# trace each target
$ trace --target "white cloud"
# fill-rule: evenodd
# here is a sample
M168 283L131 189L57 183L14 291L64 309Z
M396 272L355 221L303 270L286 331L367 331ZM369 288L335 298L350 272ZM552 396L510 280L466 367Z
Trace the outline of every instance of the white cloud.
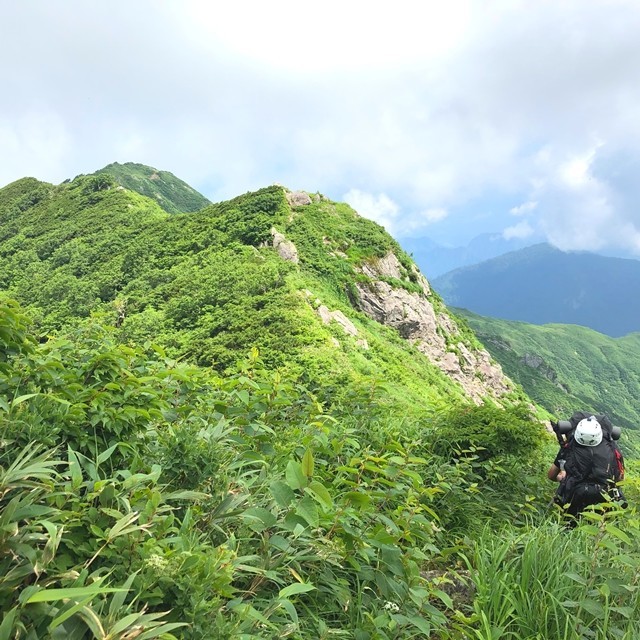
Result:
M64 122L54 114L45 112L31 111L12 119L0 117L0 147L5 161L0 163L0 186L21 177L28 176L39 177L55 174L60 166L64 165L71 148L71 141Z
M569 188L578 189L584 188L588 181L593 179L591 172L591 166L595 158L598 145L590 149L585 153L571 158L560 166L558 172L560 178Z
M392 232L399 216L399 206L384 193L376 195L363 192L357 189L353 189L343 195L343 200L362 216L374 221L383 226L387 231Z
M603 166L598 171L598 164L608 145L598 142L581 151L576 151L566 154L550 149L538 161L539 179L535 182L534 196L539 203L537 220L550 242L563 249L577 249L595 251L613 247L640 254L640 216L636 210L635 203L625 202L618 197L616 186L609 175L601 175L603 168L608 168L611 161L605 156L602 160Z
M55 182L118 160L144 162L173 172L216 201L275 182L340 198L343 193L360 193L368 214L396 234L448 228L452 244L460 233L477 233L509 227L510 215L534 215L554 242L628 246L640 224L638 170L621 179L615 173L620 155L640 160L640 84L636 82L640 47L640 4L635 0L541 0L533 4L518 0L495 0L488 11L484 3L472 0L378 3L328 1L321 5L284 0L223 3L113 0L110 4L70 0L63 3L8 3L0 23L0 69L7 99L0 104L0 184L28 174ZM495 202L522 203L512 208Z
M523 220L515 225L508 227L503 230L502 235L505 240L518 239L522 239L530 237L534 234L534 230L527 220Z
M425 211L417 216L417 220L423 220L428 223L437 222L442 220L446 218L448 214L447 210L443 208L433 208Z
M367 0L326 0L320 5L314 4L303 7L298 0L274 0L268 3L254 0L237 0L232 3L212 3L208 0L193 0L181 3L180 11L188 16L194 36L200 39L203 44L218 43L246 61L294 73L322 73L389 69L442 56L459 44L467 31L471 15L470 0L450 0L446 3L427 0L418 7L414 0L397 0L393 5L386 3L372 3Z
M384 227L388 232L397 237L404 237L417 231L422 231L431 224L444 220L449 215L445 208L434 208L412 213L403 212L397 203L384 193L376 195L356 189L352 189L341 198L355 209L362 216L375 221Z
M527 201L515 207L511 208L509 212L513 215L518 216L522 216L527 215L536 209L538 205L538 201Z

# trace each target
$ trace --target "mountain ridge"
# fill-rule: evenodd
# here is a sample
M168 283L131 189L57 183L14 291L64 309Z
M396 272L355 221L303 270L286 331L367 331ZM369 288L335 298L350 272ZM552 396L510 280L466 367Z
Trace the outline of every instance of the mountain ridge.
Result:
M268 363L297 370L308 379L329 375L351 381L373 376L388 380L396 398L412 398L412 403L481 401L483 397L518 397L518 393L467 329L459 326L394 239L378 225L362 217L345 204L273 186L192 212L167 214L154 199L120 187L107 172L100 172L47 188L47 195L23 210L9 207L0 213L0 226L18 211L21 224L6 227L7 233L0 243L0 281L3 289L34 313L44 332L55 331L73 318L98 314L115 322L122 339L130 341L160 340L175 356L192 358L202 366L232 366L241 352L257 345ZM42 190L43 186L25 182L21 197L29 199L32 187Z
M640 424L640 411L635 400L640 393L640 370L637 365L640 348L640 332L614 338L585 327L555 323L540 325L480 316L465 310L457 309L473 329L480 340L513 381L521 385L529 396L555 416L571 415L576 407L596 413L605 411L618 425L637 430Z
M223 638L451 638L492 635L496 628L516 637L561 637L564 630L587 629L602 638L612 629L636 638L638 548L635 508L609 517L591 513L587 525L569 531L548 514L553 489L545 473L558 448L540 419L548 416L503 374L465 321L449 310L414 263L389 234L345 204L273 186L189 213L167 213L156 200L121 186L109 173L95 173L54 186L27 179L0 192L0 506L10 534L0 542L0 608L4 634L70 637L130 637ZM594 576L616 576L615 592L594 590ZM638 500L631 473L624 489L631 505ZM565 596L588 606L561 606ZM592 540L598 552L584 554L584 544ZM602 533L611 532L616 544L604 544Z
M616 338L640 330L640 302L628 292L640 290L640 261L626 258L614 258L581 251L564 252L545 243L536 245L500 256L476 265L461 268L434 279L432 283L448 305L467 309L480 315L541 325L549 323L574 324L588 327Z
M128 162L121 164L115 161L92 174L109 174L123 187L154 199L164 210L170 213L193 212L208 206L211 202L204 196L170 172L156 169L150 166L138 163Z

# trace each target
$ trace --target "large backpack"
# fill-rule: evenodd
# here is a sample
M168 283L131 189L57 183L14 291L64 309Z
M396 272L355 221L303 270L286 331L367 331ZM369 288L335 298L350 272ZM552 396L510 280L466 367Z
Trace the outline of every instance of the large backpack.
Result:
M621 494L616 489L616 483L624 478L624 460L621 452L612 436L613 432L613 425L607 416L603 414L594 415L602 427L603 437L601 443L594 447L582 446L573 439L573 432L580 421L595 414L585 412L575 412L570 420L573 428L567 435L567 441L563 448L562 456L565 460L564 468L567 473L567 478L560 485L557 492L556 501L562 504L570 503L577 489L584 490L591 490L595 501L604 492L617 499Z

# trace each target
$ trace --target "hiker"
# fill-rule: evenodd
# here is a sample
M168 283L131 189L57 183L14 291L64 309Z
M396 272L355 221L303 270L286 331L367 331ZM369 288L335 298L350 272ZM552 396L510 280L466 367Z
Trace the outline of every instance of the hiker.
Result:
M548 471L548 479L560 482L554 502L566 508L566 513L575 519L588 506L614 500L623 501L623 496L616 484L624 475L624 464L622 455L613 439L614 429L606 416L597 416L579 413L572 417L571 426L575 425L571 432L561 439L556 423L554 427L562 447Z

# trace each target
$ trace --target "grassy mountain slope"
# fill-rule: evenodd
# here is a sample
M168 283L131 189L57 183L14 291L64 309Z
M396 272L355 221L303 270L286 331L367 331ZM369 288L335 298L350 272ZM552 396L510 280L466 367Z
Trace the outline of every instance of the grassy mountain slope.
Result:
M199 210L210 204L210 201L172 173L160 170L141 164L129 162L123 164L117 163L110 164L95 173L104 173L113 176L119 185L153 199L168 213L190 212Z
M26 308L43 333L51 333L94 313L117 328L121 340L140 344L150 339L164 345L172 355L223 371L256 346L267 365L284 368L312 384L332 385L337 395L364 390L385 381L390 399L406 408L409 414L467 401L462 389L397 332L353 309L353 283L369 281L356 267L395 251L408 267L410 260L381 227L362 218L347 206L317 198L315 203L291 209L284 189L275 186L194 212L169 215L152 200L135 192L117 188L108 174L98 174L53 187L30 181L11 184L0 192L8 204L0 212L0 288ZM300 258L298 265L282 259L273 246L271 230L276 225L297 246ZM324 324L316 311L320 304L334 312L341 311L351 318L359 335L348 334L335 322ZM396 285L414 290L419 286L408 277ZM473 349L477 346L471 334L457 338Z
M640 330L640 299L631 293L640 290L640 261L606 257L584 252L563 252L545 244L540 244L501 256L473 266L459 269L434 279L432 284L448 304L465 308L480 315L539 324L556 323L581 325L611 336L616 337Z
M617 424L636 429L640 426L640 407L637 400L640 395L640 332L619 338L612 338L587 328L574 325L549 324L542 326L485 317L459 310L484 344L511 378L521 384L529 396L556 416L562 418L569 415L578 408L608 413Z
M122 188L106 173L54 186L26 178L0 191L0 518L9 534L0 537L0 637L233 639L328 638L392 640L514 637L522 640L639 637L640 593L636 588L640 554L637 511L592 515L585 527L564 530L547 508L554 488L546 479L551 440L523 397L513 392L501 406L471 404L454 380L456 362L473 363L478 339L450 316L391 237L344 205L311 196L306 203L276 186L192 213L168 214L152 199ZM357 310L365 292L380 311L390 299L403 302L392 309L397 325L388 326ZM421 325L414 304L431 304L429 344L404 339ZM448 376L419 350L444 346ZM470 375L481 378L491 368L485 359ZM630 504L640 495L633 482L626 489ZM27 311L5 298L18 297Z

